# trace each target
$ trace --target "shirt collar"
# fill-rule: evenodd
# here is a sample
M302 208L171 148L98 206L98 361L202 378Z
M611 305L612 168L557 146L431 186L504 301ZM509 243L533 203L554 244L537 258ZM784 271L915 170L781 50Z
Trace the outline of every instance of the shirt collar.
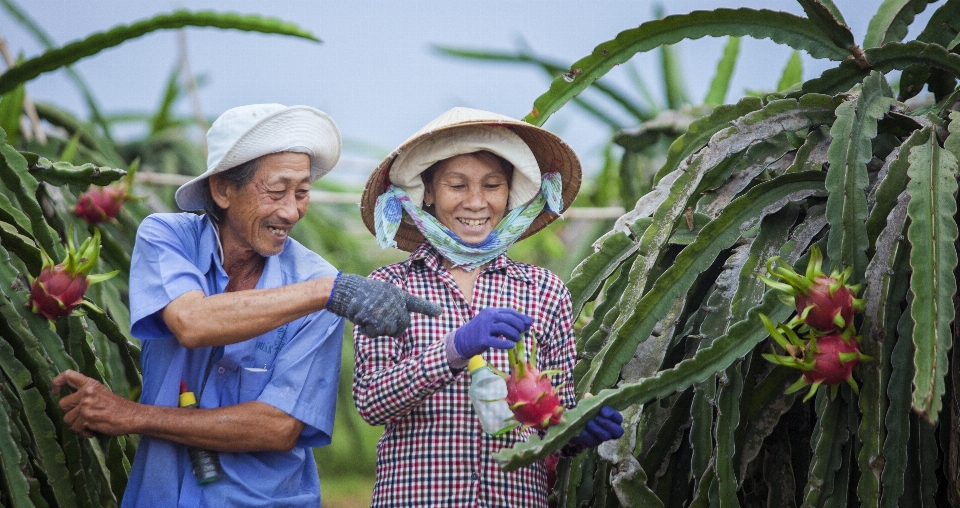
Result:
M530 283L531 281L525 270L522 269L519 263L509 258L506 253L501 253L482 269L485 272L503 272L509 277L521 282ZM437 271L442 265L442 256L434 246L428 242L423 242L417 249L412 252L410 259L413 261L421 261L426 267L432 271Z
M216 226L205 213L201 218L202 223L198 249L199 254L198 259L203 260L209 259L211 267L216 266L222 273L222 246L220 242L219 234Z

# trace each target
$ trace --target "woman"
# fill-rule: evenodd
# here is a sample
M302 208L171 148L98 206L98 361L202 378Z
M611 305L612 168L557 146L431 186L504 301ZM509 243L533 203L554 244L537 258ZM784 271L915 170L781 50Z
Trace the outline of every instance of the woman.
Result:
M406 261L378 269L371 276L443 305L444 313L436 318L412 315L410 328L401 338L371 337L356 331L354 399L359 412L369 424L386 426L379 444L373 506L473 506L542 507L547 505L547 471L543 462L509 473L502 471L492 457L495 452L527 438L534 430L521 428L497 437L483 433L467 396L470 376L465 369L469 358L482 353L487 363L505 371L509 369L506 350L524 339L527 350L537 341L539 370L560 369L553 381L565 406L575 405L572 383L575 349L570 295L560 279L546 269L510 260L505 253L509 246L543 228L571 203L580 186L580 165L573 151L552 133L501 115L457 107L428 124L385 160L367 182L361 206L365 222L383 247L397 246L412 253ZM622 435L620 414L606 407L565 450L568 454Z

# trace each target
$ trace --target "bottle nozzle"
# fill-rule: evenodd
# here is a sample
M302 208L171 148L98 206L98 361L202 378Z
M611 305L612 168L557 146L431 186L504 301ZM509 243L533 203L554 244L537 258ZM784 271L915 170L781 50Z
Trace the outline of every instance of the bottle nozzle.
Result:
M476 355L471 357L468 363L468 371L472 372L486 365L485 360L480 355Z
M179 407L183 407L194 406L197 404L196 398L193 392L188 391L186 384L182 379L180 382L180 393L178 403Z

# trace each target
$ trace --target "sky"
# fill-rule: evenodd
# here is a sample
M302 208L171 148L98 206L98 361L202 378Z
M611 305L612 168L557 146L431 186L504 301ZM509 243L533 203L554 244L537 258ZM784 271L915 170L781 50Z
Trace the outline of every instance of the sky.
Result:
M423 125L451 107L468 106L521 118L529 112L535 99L549 88L551 77L529 66L459 60L437 53L434 45L512 53L522 48L544 58L571 64L619 33L652 19L659 4L668 15L724 7L766 8L804 15L798 3L792 0L696 0L655 2L647 0L339 0L175 0L13 0L60 45L87 37L93 33L181 9L259 14L295 23L322 39L321 43L287 37L209 28L158 31L83 60L74 67L84 78L107 113L156 111L171 69L177 64L183 39L192 72L205 80L197 95L200 111L211 118L236 105L266 102L310 105L328 112L339 125L344 139L344 158L331 175L350 181L362 181L383 157ZM738 100L746 89L774 89L791 50L767 40L744 39L727 102ZM561 136L578 152L588 175L598 171L609 128L568 104L543 125ZM703 101L726 41L722 39L705 38L676 46L688 94L695 103ZM35 100L51 102L83 116L88 114L80 95L63 70L45 74L28 83L27 94ZM0 32L14 53L29 58L42 54L43 47L0 8ZM835 0L857 40L861 40L881 0ZM638 55L629 63L654 95L662 96L659 57L651 53ZM603 79L640 98L630 72L620 66ZM835 63L804 57L804 79L813 78ZM190 101L181 101L178 111L192 112ZM619 108L602 102L606 110L617 116Z

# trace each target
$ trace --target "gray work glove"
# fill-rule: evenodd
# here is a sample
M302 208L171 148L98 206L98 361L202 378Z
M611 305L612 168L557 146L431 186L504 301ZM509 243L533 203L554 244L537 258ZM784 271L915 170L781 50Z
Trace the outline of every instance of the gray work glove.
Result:
M358 326L361 333L371 337L387 335L397 337L407 329L410 323L409 312L416 312L435 317L441 315L442 309L440 305L413 295L387 282L370 279L354 274L340 274L336 280L326 308L333 313L348 319Z

